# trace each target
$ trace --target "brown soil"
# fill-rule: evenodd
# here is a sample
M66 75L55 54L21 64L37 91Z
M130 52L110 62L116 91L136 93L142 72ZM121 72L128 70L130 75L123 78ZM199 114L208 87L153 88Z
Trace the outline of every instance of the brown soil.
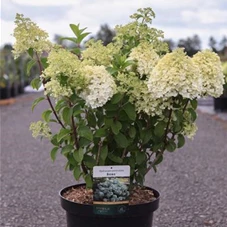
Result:
M93 193L92 189L87 190L85 186L81 186L79 187L73 187L69 190L64 193L63 196L66 199L77 203L86 204L93 204ZM138 187L132 190L129 200L129 205L141 204L145 203L150 202L156 199L154 196L153 191L139 187Z

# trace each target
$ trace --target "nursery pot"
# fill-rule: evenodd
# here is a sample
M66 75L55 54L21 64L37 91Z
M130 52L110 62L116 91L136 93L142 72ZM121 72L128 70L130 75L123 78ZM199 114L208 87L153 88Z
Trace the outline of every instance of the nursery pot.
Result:
M2 88L0 88L0 100L3 99L7 99L11 97L11 95L10 88L6 87Z
M61 206L66 211L67 223L67 227L88 227L92 226L96 227L152 227L153 212L158 209L159 203L159 192L151 188L146 187L146 189L152 190L156 199L153 201L142 204L134 205L129 205L126 212L124 214L120 214L112 216L106 215L100 215L94 214L93 209L93 205L81 204L77 203L67 200L63 197L64 192L68 190L73 187L79 187L85 184L79 184L74 186L70 186L61 190L59 194L60 194Z
M214 101L214 109L217 111L227 111L227 97L221 97L219 98L215 98Z

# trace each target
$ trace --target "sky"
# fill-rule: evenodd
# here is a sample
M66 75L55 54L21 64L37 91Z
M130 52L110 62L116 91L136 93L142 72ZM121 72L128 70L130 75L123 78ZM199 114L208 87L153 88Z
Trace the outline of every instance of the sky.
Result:
M25 17L29 17L33 21L37 23L40 27L49 33L50 40L53 41L54 35L73 36L72 32L68 24L76 24L80 23L81 27L88 27L87 31L96 34L102 24L108 24L112 29L117 24L124 24L130 22L129 15L133 14L139 8L150 7L154 10L156 17L153 22L153 26L164 31L165 38L174 40L176 42L181 38L185 39L191 37L195 34L199 35L203 45L203 49L208 47L209 36L213 36L217 41L221 40L223 36L227 36L227 0L1 0L1 46L7 43L13 44L15 41L12 35L14 27L14 21L16 13L24 14Z

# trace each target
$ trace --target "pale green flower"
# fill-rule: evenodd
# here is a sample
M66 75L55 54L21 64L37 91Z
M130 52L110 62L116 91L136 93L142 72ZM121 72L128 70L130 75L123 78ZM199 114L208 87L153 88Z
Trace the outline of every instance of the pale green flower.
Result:
M15 24L16 26L14 30L13 36L15 37L16 41L12 48L14 48L13 53L16 59L20 54L26 52L29 48L33 48L32 49L39 54L43 53L43 51L48 51L51 49L52 45L50 41L48 39L48 33L41 29L33 22L28 18L24 18L23 14L16 14Z
M159 56L155 51L151 45L147 42L143 42L136 47L132 49L130 54L129 56L129 60L133 60L136 61L137 65L136 63L137 67L136 67L138 74L139 72L141 79L143 76L144 75L148 75L157 63L159 59Z
M70 97L73 93L72 89L67 85L61 85L59 81L55 79L52 79L46 83L45 86L45 92L44 90L45 95L49 95L57 99L61 97Z
M223 74L226 75L226 79L227 79L227 61L225 62L223 62L222 65ZM227 81L226 81L226 82L227 82Z
M72 94L72 90L76 92L80 91L84 87L86 86L86 82L84 77L79 73L79 69L82 67L81 62L76 55L65 49L61 47L54 47L50 53L47 60L48 66L43 72L42 78L50 82L46 83L45 86L47 90L46 92L51 94L54 97L65 96L69 96Z
M225 82L227 85L227 62L223 62L225 63L222 63L222 67L223 73L225 76Z
M188 122L184 124L183 130L182 134L186 136L190 139L194 139L193 138L195 135L198 129L197 125L195 124L197 123L190 123Z
M87 63L85 64L94 65L100 65L109 66L111 62L113 59L114 53L115 55L118 51L119 53L120 46L118 46L115 44L111 43L106 46L103 46L102 41L97 41L91 40L86 43L86 47L87 47L82 53L82 59Z
M205 50L200 52L199 52L193 56L192 60L193 60L194 64L198 67L200 72L200 76L202 77L202 83L203 87L202 92L201 94L205 96L210 95L215 97L219 97L223 92L224 76L219 56L215 53L209 50Z
M133 22L132 22L125 25L120 25L115 27L116 33L117 34L114 40L117 44L121 46L124 45L129 45L130 49L130 40L134 39L141 42L148 42L156 51L159 55L161 55L169 51L167 43L163 42L162 39L164 38L164 34L162 30L159 30L149 26L145 24L142 24L137 21ZM139 44L134 43L134 47L135 47Z
M80 65L80 61L76 55L70 52L70 51L58 46L54 46L56 47L52 49L48 56L47 60L48 66L43 73L43 77L46 78L52 78L56 79L59 75L63 75L69 78L77 72Z
M159 115L160 117L162 114L164 109L168 108L169 110L172 106L170 100L159 98L157 99L152 97L148 89L145 81L139 79L136 75L132 73L128 74L122 74L122 73L117 75L117 79L118 83L117 91L120 93L126 93L129 97L130 102L134 104L137 112L139 113L142 112L147 114L151 116Z
M81 73L89 82L88 86L78 95L85 100L87 105L91 107L92 109L103 106L107 101L111 99L111 97L115 94L116 90L116 85L113 78L106 70L104 66L85 66L81 69Z
M198 97L201 93L202 87L202 81L199 74L199 70L197 66L193 64L193 60L184 54L183 49L178 49L170 53L166 54L163 58L160 59L158 63L151 72L147 83L149 91L154 98L164 98L175 97L179 95L185 98L193 99Z
M30 129L32 132L32 136L35 138L39 136L44 137L50 139L51 137L51 131L48 124L46 122L40 121L36 121L38 122L32 122L30 125L29 131Z

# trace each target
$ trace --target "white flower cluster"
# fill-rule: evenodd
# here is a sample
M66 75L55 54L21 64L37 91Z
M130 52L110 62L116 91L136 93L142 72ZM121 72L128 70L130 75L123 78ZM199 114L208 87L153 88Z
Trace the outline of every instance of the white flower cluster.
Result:
M104 66L86 66L81 69L81 73L89 82L88 86L78 95L85 100L87 105L91 107L92 109L103 106L114 94L116 90L116 85L113 78L106 70Z
M63 75L67 77L71 77L77 72L80 62L77 56L72 53L69 51L61 47L55 46L56 47L52 49L48 56L48 66L43 73L43 77L46 78L56 79L59 75Z
M14 48L13 52L16 59L18 57L25 52L30 48L32 48L37 54L41 54L44 51L49 51L52 46L51 42L48 39L48 33L47 33L41 29L33 22L28 18L24 18L23 14L17 14L16 17L15 23L17 27L14 30L13 36L15 37L16 41L13 47Z
M135 60L137 63L137 71L140 75L141 78L143 75L147 75L151 72L153 68L157 63L159 59L159 56L151 46L149 43L144 43L146 42L139 44L138 46L132 49L130 54L129 57L130 60Z
M51 136L51 131L49 126L46 122L40 121L36 121L38 122L32 122L30 125L29 131L30 129L32 132L32 136L35 138L39 136L44 137L49 139L53 136Z
M194 55L192 59L194 64L198 67L200 72L200 76L202 79L203 90L202 91L202 95L206 96L208 95L216 97L219 97L223 92L223 84L225 84L223 71L219 56L215 53L209 50L204 50Z
M182 49L178 49L170 53L166 54L162 59L160 59L158 63L151 72L147 83L149 91L154 98L164 98L175 97L180 94L182 97L192 99L199 97L201 93L202 89L202 82L199 71L198 67L194 64L191 58L186 56Z
M44 92L46 96L47 94L57 99L63 96L70 97L73 93L71 88L66 85L64 86L61 85L58 80L54 79L51 80L45 84L45 90Z
M193 139L193 138L195 135L198 129L197 125L195 124L197 123L186 123L185 125L184 123L183 132L182 131L183 135L187 136L189 139Z

